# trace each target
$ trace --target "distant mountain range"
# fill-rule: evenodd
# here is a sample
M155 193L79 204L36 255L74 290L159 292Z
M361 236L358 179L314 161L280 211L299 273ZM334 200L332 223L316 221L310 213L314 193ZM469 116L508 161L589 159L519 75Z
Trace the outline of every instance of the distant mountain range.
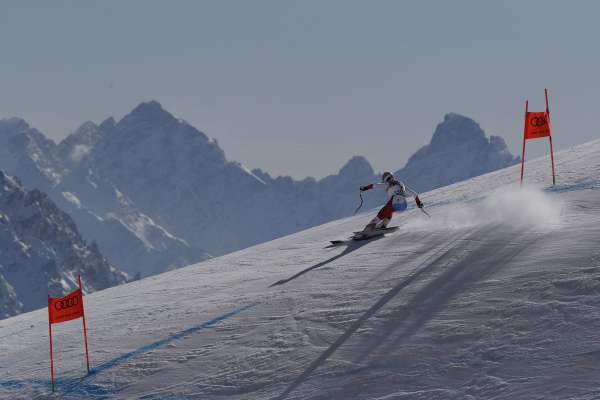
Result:
M56 296L72 290L77 286L77 275L81 275L87 293L126 282L126 275L119 271L102 256L95 243L88 244L79 233L74 221L66 213L62 211L43 193L36 189L28 191L14 178L0 172L0 284L0 318L41 307L46 304L48 295Z
M21 119L12 118L0 120L0 168L22 180L26 187L38 189L48 194L55 203L73 217L84 237L97 242L103 254L123 270L131 274L149 275L205 259L209 256L204 250L191 245L184 240L173 235L134 205L128 197L126 187L119 188L114 183L97 173L97 169L88 160L89 156L99 157L95 147L115 126L114 119L109 119L98 126L90 122L84 124L74 133L57 145Z
M9 175L18 177L26 187L47 193L48 198L71 216L85 239L97 243L97 247L109 262L132 276L147 276L236 250L352 214L358 202L358 186L380 179L365 157L353 157L337 173L318 180L308 178L299 181L288 177L273 177L258 169L250 171L239 163L228 160L217 142L184 121L165 111L159 103L152 101L141 104L119 121L109 118L100 124L87 122L57 145L20 118L0 119L0 168ZM479 125L469 118L449 113L437 127L430 144L417 151L397 174L412 187L422 191L449 184L516 163L520 160L510 154L502 138L493 135L488 139ZM383 192L366 195L365 208L374 207L384 200ZM0 279L0 304L6 295L2 288L6 283ZM119 283L125 278L109 278L105 282Z

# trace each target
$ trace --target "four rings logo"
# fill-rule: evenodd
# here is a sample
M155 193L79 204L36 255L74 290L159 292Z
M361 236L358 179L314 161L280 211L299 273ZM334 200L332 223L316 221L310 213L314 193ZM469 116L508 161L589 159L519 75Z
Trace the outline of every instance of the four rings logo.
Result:
M78 305L79 301L78 297L71 297L69 298L60 300L55 302L54 307L57 310L64 310Z
M530 120L530 125L535 127L539 127L544 126L547 124L547 120L545 116L541 116L537 117L532 117Z

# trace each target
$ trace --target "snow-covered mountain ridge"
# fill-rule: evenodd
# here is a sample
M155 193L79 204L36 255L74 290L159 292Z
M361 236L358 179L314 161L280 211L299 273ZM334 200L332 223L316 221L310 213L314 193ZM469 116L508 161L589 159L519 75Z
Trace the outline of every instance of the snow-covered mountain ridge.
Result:
M96 242L102 252L111 262L132 275L139 274L148 275L209 258L206 252L173 235L137 208L123 192L111 182L95 173L93 168L82 165L82 161L88 156L94 147L116 124L111 117L99 125L89 122L85 123L74 133L57 145L20 118L0 119L0 169L22 180L26 188L37 188L46 194L75 220L80 231L87 240Z
M38 190L26 191L18 181L0 171L0 319L47 305L47 295L58 296L75 289L77 276L81 275L86 281L85 288L86 292L102 289L122 283L126 281L126 275L119 271L101 255L95 243L89 244L81 237L73 220L56 206L47 196Z
M600 332L600 140L557 153L558 186L551 187L548 157L526 163L526 189L518 189L518 165L422 194L432 216L431 220L413 208L392 220L401 229L380 239L337 247L327 246L328 240L342 238L364 225L374 211L330 223L205 262L85 296L94 373L84 378L82 341L79 320L56 326L58 385L59 397L67 399L466 399L594 399L600 397L600 369L598 361ZM0 397L22 399L50 397L45 309L0 321ZM287 283L269 287L280 280Z

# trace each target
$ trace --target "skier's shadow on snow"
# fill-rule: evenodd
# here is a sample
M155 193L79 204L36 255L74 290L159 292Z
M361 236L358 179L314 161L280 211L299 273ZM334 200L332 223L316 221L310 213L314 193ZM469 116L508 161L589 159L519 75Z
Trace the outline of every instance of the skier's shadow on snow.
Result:
M441 265L450 265L449 270L443 273L419 291L408 307L414 308L428 297L433 297L421 315L417 315L416 321L405 329L392 343L385 351L389 351L396 347L413 334L427 321L456 295L464 290L469 286L483 279L508 261L518 256L525 246L520 246L515 249L509 244L503 244L489 256L490 248L478 249L484 254L474 254L468 251L464 259L456 261L452 260L448 263L445 259L460 249L449 246L436 252L425 261L421 263L421 267L401 281L386 293L357 320L327 349L300 374L275 400L282 400L292 391L309 378L311 373L322 364L380 309L399 294L401 290L420 277L427 274ZM400 324L401 320L395 320L387 330L383 337L379 337L375 343L359 354L357 362L361 362L374 351L393 333ZM472 234L456 238L450 243L453 244L478 236L480 232L476 231ZM478 262L485 256L489 258L487 263ZM535 237L529 244L535 242ZM435 294L439 290L439 297Z
M380 239L384 236L379 236L369 240L361 241L349 241L346 245L346 249L341 253L328 259L305 269L288 278L280 280L270 285L269 287L272 287L285 284L313 270L324 266L359 249L367 244ZM337 247L337 245L330 245L326 248Z

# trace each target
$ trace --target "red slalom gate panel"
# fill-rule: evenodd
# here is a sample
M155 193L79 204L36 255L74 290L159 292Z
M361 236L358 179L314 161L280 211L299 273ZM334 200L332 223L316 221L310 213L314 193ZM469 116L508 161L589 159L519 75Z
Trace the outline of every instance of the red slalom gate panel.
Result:
M552 182L555 186L556 179L553 146L550 119L548 95L548 90L545 88L546 111L540 112L528 112L528 101L526 101L525 108L525 118L523 138L522 151L521 176L521 184L523 184L525 157L526 141L530 139L535 139L548 137L549 141L552 172Z
M50 364L52 389L53 393L55 388L54 381L53 341L52 338L52 324L61 323L82 317L87 368L87 372L90 372L89 354L88 350L87 331L83 301L82 285L80 276L78 276L78 282L79 288L60 298L55 298L48 296L48 321L49 333L50 355Z
M528 112L526 116L525 131L524 133L525 139L533 139L546 137L551 136L551 133L548 114L545 112Z
M63 297L59 298L48 297L49 324L54 324L64 322L82 317L84 312L83 307L83 298L81 289L77 289Z

